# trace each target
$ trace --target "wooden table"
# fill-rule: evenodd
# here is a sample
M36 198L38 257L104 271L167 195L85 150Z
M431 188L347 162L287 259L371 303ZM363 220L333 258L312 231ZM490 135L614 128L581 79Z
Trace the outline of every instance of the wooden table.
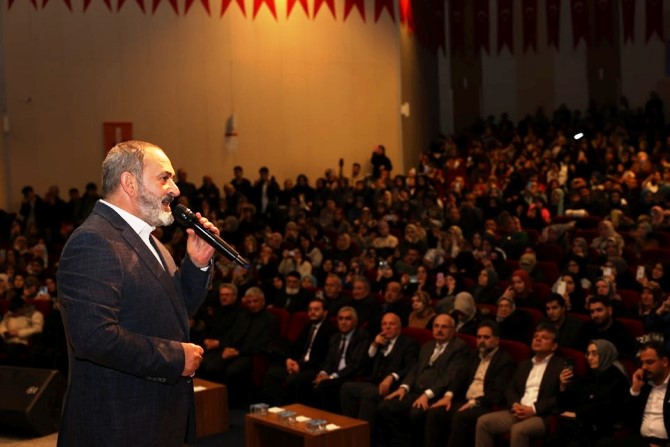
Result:
M202 387L206 388L195 392L196 426L196 434L198 438L224 432L229 429L229 418L227 396L227 389L225 385L197 378L193 379L195 387Z
M278 415L270 413L266 415L247 414L245 418L245 447L344 447L369 447L370 439L368 422L347 417L299 404L292 404L281 408L288 410L295 411L298 416L302 415L314 419L323 419L340 427L339 429L318 434L309 433L306 428L307 422L299 422L289 425L279 421Z

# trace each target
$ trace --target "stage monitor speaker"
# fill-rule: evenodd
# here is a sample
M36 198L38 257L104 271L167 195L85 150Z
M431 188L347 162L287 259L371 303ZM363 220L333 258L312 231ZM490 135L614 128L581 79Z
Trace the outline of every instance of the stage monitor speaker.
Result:
M66 386L66 381L60 372L56 370L0 366L0 426L12 431L17 431L41 435L46 435L58 431L62 404Z

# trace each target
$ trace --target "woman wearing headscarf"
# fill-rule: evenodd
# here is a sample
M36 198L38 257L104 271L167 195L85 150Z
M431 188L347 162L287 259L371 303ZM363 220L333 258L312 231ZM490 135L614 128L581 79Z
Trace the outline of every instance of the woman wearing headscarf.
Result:
M439 274L436 280L436 285L434 297L439 299L435 306L436 311L439 313L446 313L448 314L452 312L454 308L455 296L464 289L461 277L457 274L451 272L447 272L442 280Z
M578 275L571 272L567 271L561 274L552 288L552 292L560 294L565 301L567 311L575 312L585 314L587 313L586 304L586 295L580 283L580 279ZM564 286L560 284L564 282Z
M533 282L528 272L522 269L518 269L513 272L511 276L510 285L507 290L511 292L512 296L517 306L535 308L539 310L544 310L544 306L540 299L535 294L533 291Z
M456 333L476 336L479 321L477 309L473 296L467 292L460 292L455 296L454 308L451 315L456 323Z
M516 305L514 299L505 292L497 301L497 307L495 319L499 326L502 339L519 341L523 343L529 344L531 339L531 322L526 313L516 310Z
M590 246L595 249L599 254L607 256L621 256L625 244L622 236L618 233L616 231L611 221L603 220L598 225L598 236L594 238Z
M494 304L500 295L498 288L499 277L496 271L492 267L481 269L478 278L477 283L472 292L475 303Z
M588 373L582 377L576 377L573 370L567 366L560 374L560 391L558 397L559 408L561 412L557 430L548 439L544 446L557 447L588 447L596 445L598 441L612 435L614 425L620 420L619 407L628 394L629 383L627 374L623 366L617 361L618 355L616 347L609 341L599 339L590 341L586 351L586 356L589 368Z

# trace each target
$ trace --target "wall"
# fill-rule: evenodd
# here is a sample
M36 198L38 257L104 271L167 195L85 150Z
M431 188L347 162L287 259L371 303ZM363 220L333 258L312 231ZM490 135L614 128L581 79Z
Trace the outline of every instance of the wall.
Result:
M134 137L162 145L176 166L187 169L190 180L199 185L203 174L211 174L219 185L231 178L233 165L242 164L248 177L255 180L259 166L267 165L279 181L304 172L313 180L344 157L347 174L352 162L368 163L373 144L383 143L397 170L404 170L399 112L401 96L399 26L385 11L375 24L373 0L366 0L366 23L355 8L343 23L344 2L336 2L336 21L324 4L314 20L308 19L298 3L287 21L285 2L279 0L277 21L264 5L252 20L252 2L246 1L246 18L233 1L225 15L219 19L219 2L212 2L212 18L196 1L187 15L176 16L165 0L154 14L142 14L136 2L127 1L120 12L110 13L101 0L94 0L86 13L82 13L82 1L74 0L72 13L61 0L51 0L43 10L35 11L29 2L18 2L2 15L8 109L12 125L5 148L9 163L5 207L16 210L22 186L30 182L40 194L51 184L58 184L62 191L99 179L99 166L104 155L101 123L108 121L133 121ZM235 151L225 146L226 123L234 114L239 134L239 148Z

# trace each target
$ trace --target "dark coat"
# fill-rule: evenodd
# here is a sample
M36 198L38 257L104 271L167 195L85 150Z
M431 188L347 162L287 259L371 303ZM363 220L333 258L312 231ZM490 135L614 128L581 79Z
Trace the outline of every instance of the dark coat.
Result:
M504 402L505 396L505 391L514 372L516 364L509 354L499 348L491 360L484 377L484 395L476 399L479 406L489 409L496 405L500 405ZM457 382L451 390L455 395L454 399L460 400L464 398L468 388L473 381L481 360L478 351L471 352L471 354L464 372L461 376L463 380Z
M469 351L466 343L459 338L455 337L448 344L448 345L432 366L429 364L430 358L435 348L436 344L435 340L426 343L421 347L419 355L419 360L409 372L402 380L402 384L410 387L410 392L421 393L429 389L438 396L444 393L457 378L458 373L467 360Z
M324 320L315 335L310 352L309 361L306 362L304 359L308 346L309 337L311 333L312 323L306 325L292 344L291 353L291 358L299 363L300 371L311 370L316 371L325 360L328 352L330 339L335 332L335 330L328 320Z
M378 349L376 354L372 359L372 366L369 381L377 385L388 376L395 373L400 379L408 373L410 368L416 363L419 349L418 343L413 339L401 333L396 340L391 351L388 356L384 356L382 348Z
M535 404L536 415L543 418L546 426L548 417L558 410L558 397L560 382L559 377L564 365L564 359L555 355L550 358L541 382L537 400ZM533 366L532 359L527 359L520 363L505 393L508 406L510 407L515 403L519 403L524 394L528 378Z
M326 359L322 365L321 370L329 374L337 373L339 378L343 379L352 378L363 373L367 365L368 356L367 351L369 347L369 337L366 331L359 328L354 328L345 353L346 367L338 372L339 358L339 347L342 334L338 332L331 336L330 340L328 353Z
M193 443L195 439L193 384L191 378L181 376L184 369L184 351L181 343L189 341L189 315L193 314L205 298L211 273L200 271L186 256L179 270L168 251L158 242L158 250L166 265L165 269L134 230L112 208L98 202L89 218L70 237L63 251L59 267L58 280L63 319L68 341L70 376L63 409L58 446L77 447L133 445L151 447L159 445L181 447L184 442Z

